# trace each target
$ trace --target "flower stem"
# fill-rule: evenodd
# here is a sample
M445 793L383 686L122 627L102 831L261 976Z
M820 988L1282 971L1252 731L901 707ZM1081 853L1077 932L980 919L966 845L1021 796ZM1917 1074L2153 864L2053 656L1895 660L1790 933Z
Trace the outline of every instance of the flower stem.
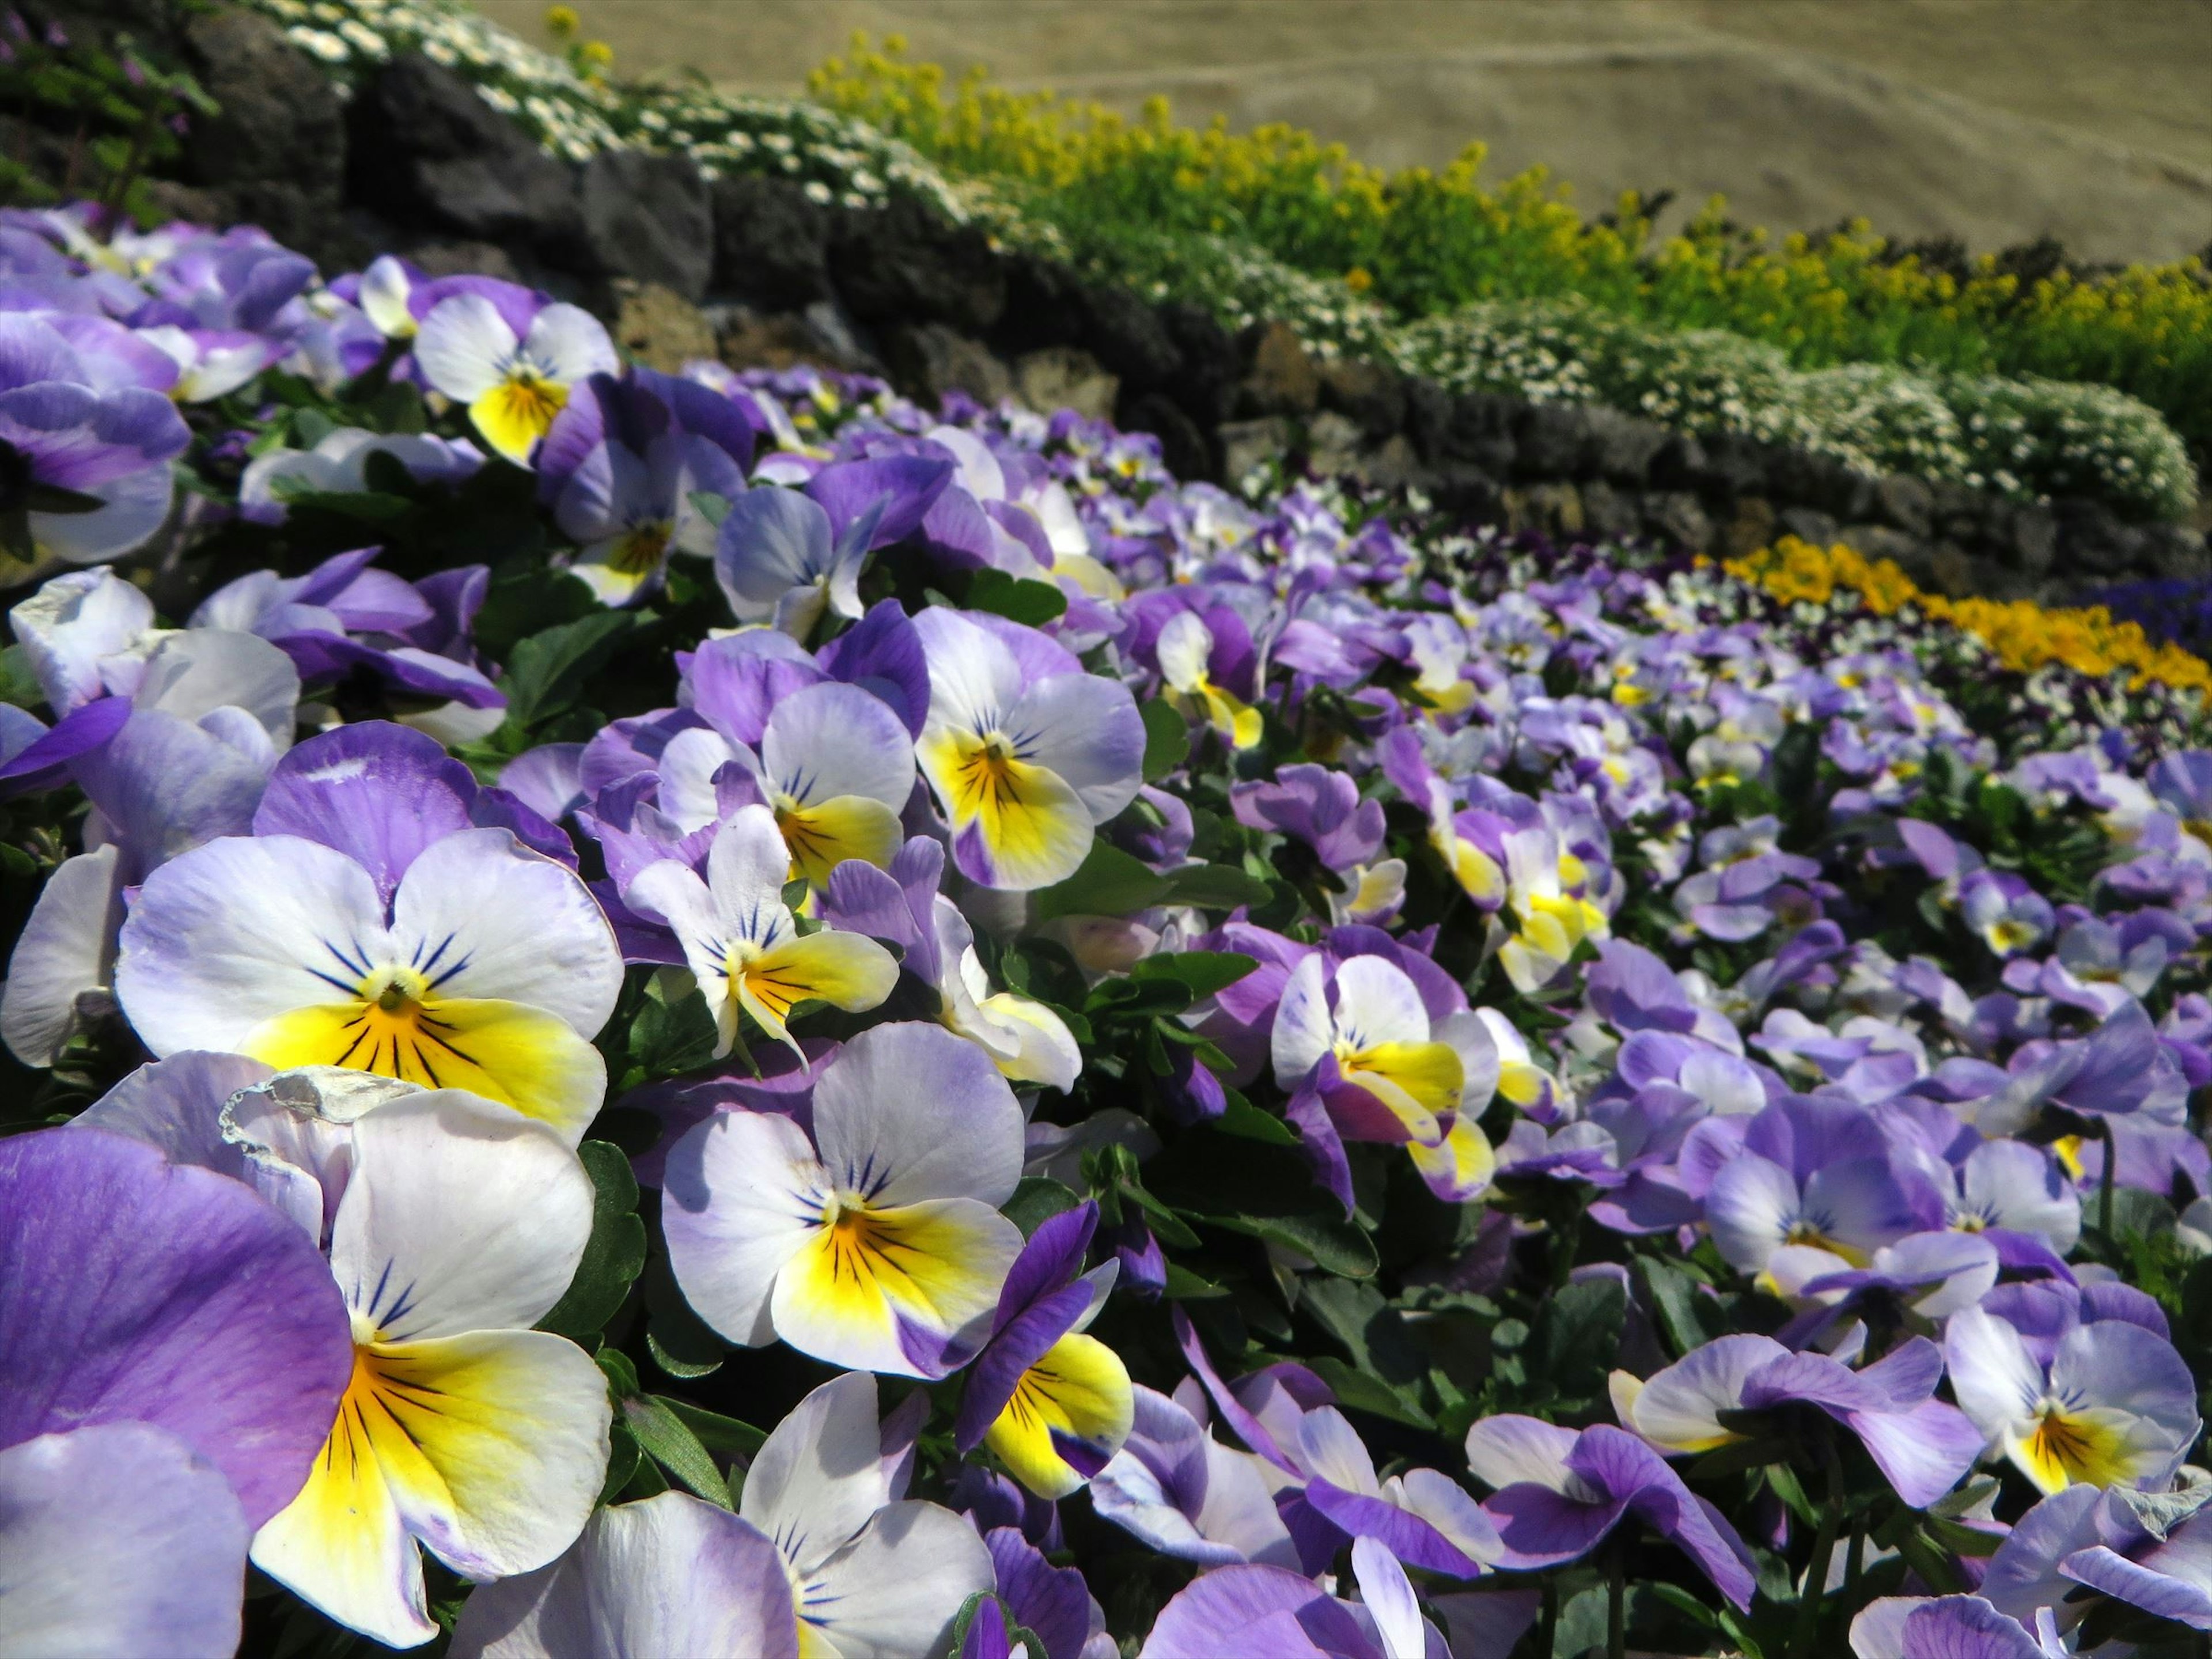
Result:
M2111 1240L2112 1231L2116 1157L2115 1139L2111 1118L2100 1115L2099 1123L2103 1148L2102 1167L2100 1171L2099 1204L2099 1226L2107 1241Z
M1609 1552L1607 1598L1607 1659L1626 1659L1626 1542L1617 1533Z
M1843 1517L1844 1495L1840 1462L1831 1437L1825 1446L1827 1471L1826 1496L1820 1514L1808 1565L1799 1599L1790 1650L1793 1659L1818 1659L1818 1629L1820 1609L1825 1595L1829 1569Z

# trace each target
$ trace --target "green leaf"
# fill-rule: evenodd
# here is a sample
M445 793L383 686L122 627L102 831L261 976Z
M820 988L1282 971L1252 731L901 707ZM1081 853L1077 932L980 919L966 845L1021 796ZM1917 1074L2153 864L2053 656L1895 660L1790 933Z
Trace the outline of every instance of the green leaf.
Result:
M1257 959L1235 952L1182 951L1158 954L1141 959L1132 968L1130 978L1139 982L1169 978L1190 989L1193 1001L1212 995L1246 977L1258 967Z
M707 1410L681 1400L663 1396L653 1396L684 1424L707 1450L723 1459L750 1459L756 1455L767 1437L766 1432L747 1423Z
M711 1061L719 1036L715 1022L705 1000L688 974L681 975L682 986L670 984L661 973L653 975L629 1033L628 1054L632 1064L644 1071L646 1080L655 1080L694 1070Z
M1558 1400L1577 1401L1595 1399L1606 1391L1607 1373L1618 1358L1626 1309L1625 1287L1608 1277L1562 1285L1542 1302L1532 1323L1526 1361L1530 1378L1550 1383Z
M1400 1310L1388 1304L1376 1286L1340 1279L1305 1280L1298 1310L1310 1318L1346 1350L1354 1368L1395 1390L1412 1405L1429 1368L1429 1357L1408 1328Z
M1055 583L1014 578L1005 571L988 568L977 571L969 584L965 599L965 608L996 614L1031 627L1038 627L1063 615L1068 607L1066 597Z
M1254 1104L1237 1091L1224 1089L1225 1110L1212 1126L1221 1133L1242 1138L1288 1147L1298 1145L1297 1134L1285 1121Z
M1170 1261L1166 1265L1165 1297L1170 1300L1201 1300L1226 1297L1229 1293L1227 1288Z
M1354 1222L1320 1214L1262 1216L1210 1214L1203 1218L1207 1224L1242 1233L1291 1249L1312 1261L1318 1268L1341 1279L1365 1279L1376 1272L1379 1263L1373 1241Z
M1018 1225L1025 1238L1033 1236L1038 1227L1053 1216L1073 1209L1082 1201L1077 1194L1060 1182L1047 1177L1032 1176L1022 1178L1008 1201L1002 1207L1002 1212Z
M1226 911L1242 906L1263 905L1274 893L1269 884L1242 870L1218 863L1189 866L1173 872L1168 879L1170 890L1165 902L1206 909Z
M689 499L695 509L713 526L719 527L726 517L731 508L731 502L718 493L701 490L690 492Z
M1182 714L1162 700L1152 700L1139 705L1146 732L1146 744L1142 765L1142 775L1146 782L1157 782L1181 766L1189 755L1190 743L1188 722Z
M1322 1355L1302 1361L1331 1388L1340 1405L1419 1429L1434 1430L1434 1420L1419 1406L1374 1376L1333 1356Z
M506 729L525 735L579 705L586 678L611 656L638 620L632 612L602 611L543 630L515 644L501 687L509 700Z
M676 1283L665 1253L653 1253L642 1275L642 1288L648 1315L647 1348L655 1364L670 1376L688 1382L712 1373L723 1364L729 1347L689 1306Z
M576 1150L595 1188L592 1231L571 1284L554 1307L539 1321L537 1328L581 1340L598 1333L620 1307L646 1261L647 1246L645 1225L635 1212L639 1192L628 1158L617 1147L599 1140L586 1140Z
M27 654L19 643L0 649L0 700L24 708L35 708L45 704L45 694L31 666Z
M1114 847L1102 838L1095 840L1081 867L1065 881L1033 893L1030 900L1030 920L1033 927L1061 916L1088 915L1121 916L1163 902L1172 890L1171 884L1133 856Z
M1638 1257L1633 1267L1677 1356L1685 1355L1716 1334L1707 1322L1710 1304L1698 1280L1680 1268L1650 1256Z
M732 1508L727 1485L713 1459L693 1431L659 1397L651 1395L623 1400L621 1409L624 1422L646 1453L695 1495L727 1510Z

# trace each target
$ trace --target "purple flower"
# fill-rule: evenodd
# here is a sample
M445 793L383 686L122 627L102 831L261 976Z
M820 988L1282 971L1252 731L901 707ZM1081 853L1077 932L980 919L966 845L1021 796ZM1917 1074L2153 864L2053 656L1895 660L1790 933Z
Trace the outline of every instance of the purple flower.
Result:
M1482 1419L1468 1431L1469 1463L1476 1477L1496 1490L1481 1506L1496 1526L1504 1547L1497 1565L1504 1570L1536 1571L1581 1558L1602 1542L1625 1519L1637 1519L1680 1549L1736 1607L1748 1608L1755 1583L1750 1554L1729 1524L1711 1504L1692 1493L1656 1451L1630 1433L1601 1424L1577 1432L1522 1416L1504 1415Z

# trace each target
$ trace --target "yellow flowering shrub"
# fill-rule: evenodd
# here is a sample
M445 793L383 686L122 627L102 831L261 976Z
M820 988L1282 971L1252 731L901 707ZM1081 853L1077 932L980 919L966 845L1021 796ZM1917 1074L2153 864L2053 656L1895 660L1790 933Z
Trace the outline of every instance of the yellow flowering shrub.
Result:
M999 88L978 69L950 83L941 67L906 61L896 37L874 51L858 35L851 52L823 64L809 81L815 98L872 123L943 165L1023 188L1030 208L1079 234L1085 222L1245 238L1297 270L1343 281L1402 317L1441 313L1474 301L1571 295L1672 326L1724 329L1774 343L1800 368L1869 361L1978 374L2027 374L2114 385L2159 410L2201 453L2212 445L2212 278L2197 259L2083 276L2060 266L2030 281L1992 255L1952 270L1894 246L1861 222L1826 235L1770 237L1732 227L1718 198L1679 234L1658 238L1638 197L1626 196L1607 216L1588 219L1540 167L1492 186L1480 180L1484 147L1475 143L1448 167L1383 173L1301 130L1276 123L1233 135L1219 119L1201 129L1175 125L1164 100L1152 99L1133 121L1095 103Z
M1871 561L1843 544L1823 549L1794 537L1784 537L1771 547L1723 564L1725 572L1785 604L1828 605L1841 588L1875 615L1887 617L1911 606L1924 618L1967 632L1988 645L2005 668L2025 675L2056 663L2095 678L2125 672L2130 690L2154 682L2179 690L2212 691L2212 665L2175 644L2153 642L2136 623L2116 621L2106 607L2047 608L2026 600L1955 599L1922 590L1891 560Z

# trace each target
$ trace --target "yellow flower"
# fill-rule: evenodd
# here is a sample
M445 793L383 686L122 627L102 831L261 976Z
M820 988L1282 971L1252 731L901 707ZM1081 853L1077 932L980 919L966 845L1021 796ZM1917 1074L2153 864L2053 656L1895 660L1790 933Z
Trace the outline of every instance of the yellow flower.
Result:
M564 4L556 4L549 8L544 15L544 24L548 32L556 39L565 40L575 33L580 24L580 15L573 7Z

